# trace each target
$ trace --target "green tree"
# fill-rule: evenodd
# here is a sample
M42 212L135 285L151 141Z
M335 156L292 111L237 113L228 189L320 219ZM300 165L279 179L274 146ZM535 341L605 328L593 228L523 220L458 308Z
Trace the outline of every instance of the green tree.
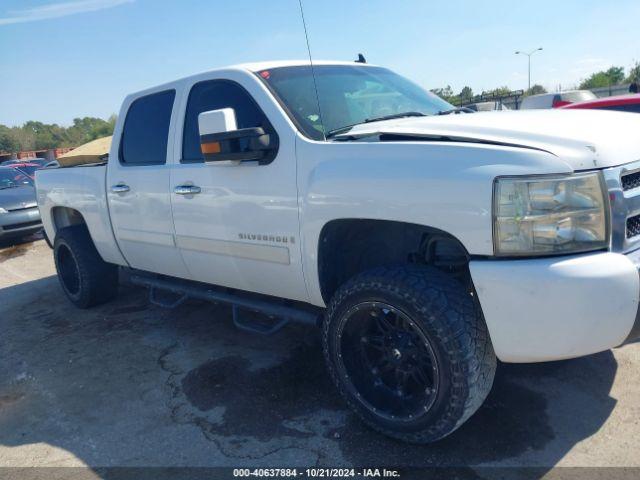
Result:
M34 133L28 129L20 127L15 127L11 129L12 135L16 142L18 146L20 151L25 150L34 150L36 141Z
M13 152L19 150L19 144L12 129L3 125L0 125L0 152Z
M600 72L596 72L589 77L581 82L579 86L580 89L586 89L606 87L611 85L610 80L604 71Z
M74 124L69 129L69 134L74 140L79 139L85 143L92 140L106 136L111 135L113 131L113 124L102 119L90 117L86 117L82 118L76 118L73 120Z
M75 147L101 137L112 135L117 117L113 115L107 120L92 117L76 118L72 126L64 127L57 124L47 124L37 121L29 121L21 126L11 127L0 125L0 152L11 152L46 149L62 147Z
M452 89L450 85L445 86L447 87L433 89L430 91L444 100L450 102L451 104L454 99L455 101L455 96Z
M464 102L468 102L472 100L474 95L473 91L470 87L466 86L462 88L462 89L458 95L459 99Z
M533 84L535 85L532 85L530 89L529 89L525 92L525 96L527 96L541 94L547 93L547 91L543 86L538 84Z
M625 80L624 67L612 66L608 70L596 72L580 83L579 88L582 89L588 89L606 87L620 84Z
M497 88L489 93L494 95L497 96L505 96L510 94L512 90L507 86L503 86Z
M633 67L630 69L629 74L626 79L627 84L628 83L634 83L640 84L640 62L636 61Z
M617 66L612 66L605 72L611 81L611 85L616 85L620 84L624 82L625 76L624 67Z

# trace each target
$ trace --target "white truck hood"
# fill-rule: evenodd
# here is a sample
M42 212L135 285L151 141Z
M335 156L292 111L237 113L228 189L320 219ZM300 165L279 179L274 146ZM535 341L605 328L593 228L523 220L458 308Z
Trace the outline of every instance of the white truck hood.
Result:
M533 110L529 111L506 111L469 114L452 114L445 116L413 117L357 125L349 131L335 138L354 137L358 138L376 135L389 135L436 141L454 141L502 144L546 151L560 158L576 170L610 167L640 160L640 114L591 110Z

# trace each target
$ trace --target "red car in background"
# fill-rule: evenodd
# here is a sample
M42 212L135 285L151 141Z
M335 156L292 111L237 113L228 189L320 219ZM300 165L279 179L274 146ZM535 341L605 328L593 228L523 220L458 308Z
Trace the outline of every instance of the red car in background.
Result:
M36 163L22 162L24 163L13 163L7 166L16 169L30 177L32 180L35 179L35 171L42 168L42 166Z
M636 113L640 113L640 94L631 94L625 95L608 97L571 104L560 107L563 109L594 109L620 111Z

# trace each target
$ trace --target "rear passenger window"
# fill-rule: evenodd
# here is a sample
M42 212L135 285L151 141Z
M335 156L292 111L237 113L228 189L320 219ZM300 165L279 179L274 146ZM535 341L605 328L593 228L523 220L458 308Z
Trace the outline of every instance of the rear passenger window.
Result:
M265 115L247 91L236 83L226 80L213 80L198 83L193 86L189 95L185 117L183 136L182 162L203 162L204 160L201 150L200 139L198 127L198 115L203 112L225 108L234 108L238 129L259 127L263 127L266 132L274 132Z
M120 147L120 162L126 165L153 165L164 164L166 160L170 121L175 95L174 89L153 94L136 99L130 106L126 116Z

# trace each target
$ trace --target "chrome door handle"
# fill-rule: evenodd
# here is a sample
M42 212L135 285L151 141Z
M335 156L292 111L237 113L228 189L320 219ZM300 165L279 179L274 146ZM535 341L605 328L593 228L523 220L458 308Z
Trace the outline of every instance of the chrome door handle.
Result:
M197 194L201 193L201 188L197 186L191 185L179 185L174 188L174 193L175 193L179 195L190 195Z
M125 193L130 191L130 187L128 185L120 183L121 184L113 185L110 190L114 193Z

